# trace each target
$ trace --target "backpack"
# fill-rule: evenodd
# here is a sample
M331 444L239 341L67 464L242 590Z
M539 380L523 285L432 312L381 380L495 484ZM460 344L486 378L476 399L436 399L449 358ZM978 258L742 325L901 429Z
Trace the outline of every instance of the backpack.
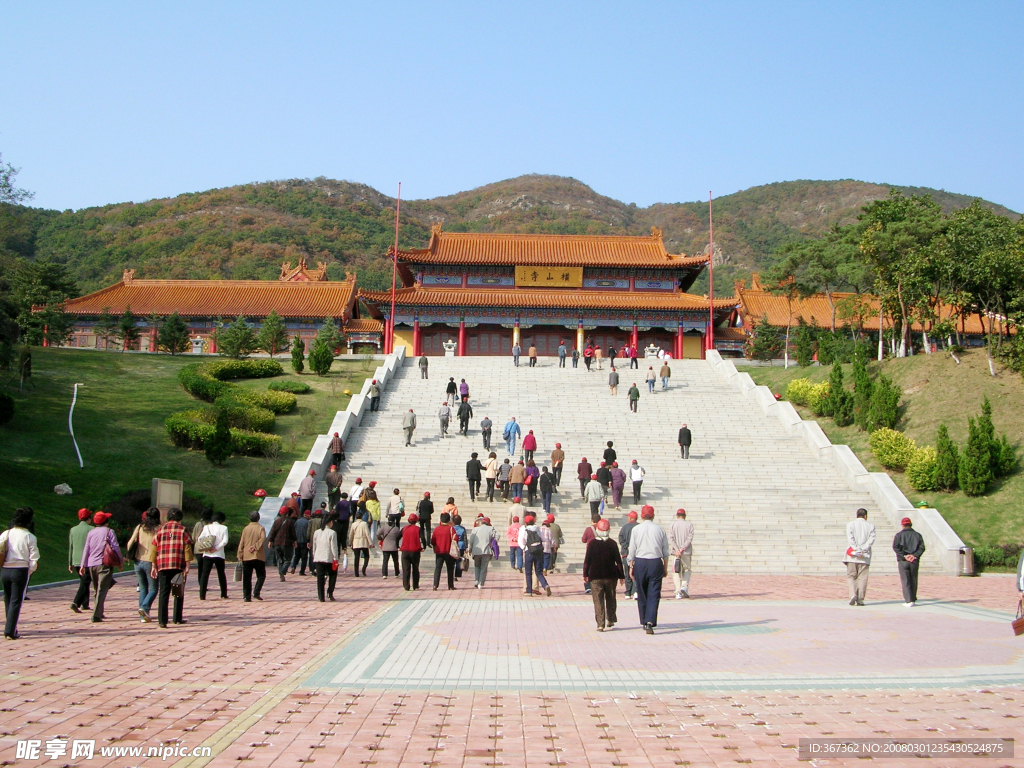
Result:
M532 558L540 558L543 554L543 546L541 537L538 530L530 530L528 527L526 538L526 548Z

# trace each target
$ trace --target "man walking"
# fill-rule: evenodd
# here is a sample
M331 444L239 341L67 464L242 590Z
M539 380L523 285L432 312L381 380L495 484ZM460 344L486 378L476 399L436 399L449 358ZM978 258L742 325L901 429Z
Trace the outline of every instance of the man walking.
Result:
M656 626L663 578L667 569L669 553L669 544L667 535L662 527L654 523L654 508L646 504L641 511L642 522L631 532L628 561L637 596L640 622L648 635L653 635Z
M189 533L181 523L184 513L178 508L171 508L168 513L168 520L156 533L149 550L152 567L151 576L158 580L158 623L161 628L167 628L169 602L173 588L174 594L172 621L176 624L186 623L182 616L185 582L192 557L194 543Z
M328 508L333 510L339 499L344 478L343 474L337 470L337 465L332 463L328 472L325 476L325 480L328 490Z
M551 510L552 495L554 490L554 478L545 465L538 480L538 487L540 492L543 510L547 515Z
M305 576L307 563L309 563L310 571L314 570L310 556L310 548L311 538L308 533L310 523L311 513L307 511L304 515L294 521L293 527L295 535L294 553L291 560L290 574L295 574L297 567L301 576Z
M316 482L315 480L316 470L310 469L307 475L299 484L299 494L301 502L300 512L312 511L313 502L316 494Z
M289 566L291 552L295 542L293 513L286 507L282 506L268 534L269 543L274 548L279 574L279 579L283 582Z
M485 451L489 451L491 446L491 439L493 423L487 416L480 423L483 442L483 448Z
M609 388L611 396L617 396L617 392L619 381L619 375L614 366L614 364L611 368L609 375Z
M473 411L467 398L463 400L459 403L457 414L459 421L459 431L464 437L468 437L469 420L473 417Z
M432 501L430 497L430 492L424 492L423 498L417 504L416 512L419 524L422 549L426 549L430 542L431 538L431 520L434 509Z
M418 364L421 374L421 379L428 379L428 367L429 363L426 355L421 355L419 359Z
M554 484L556 488L560 485L565 456L564 452L561 447L561 443L556 442L555 447L550 456L552 467L552 472L554 476Z
M446 400L449 404L454 405L456 401L457 393L457 386L454 380L454 377L450 377L448 384L446 386Z
M442 569L446 569L448 589L455 590L454 577L456 558L451 555L452 543L456 536L449 513L441 513L439 520L440 524L433 531L431 535L431 542L435 556L435 567L433 581L433 591L437 590L440 583Z
M561 527L555 520L554 515L549 513L546 518L545 525L549 528L551 535L551 543L550 558L544 570L552 572L557 572L557 555L559 547L564 543L564 536Z
M638 402L640 395L639 389L637 388L636 383L633 383L627 394L630 410L635 413L637 412Z
M373 412L379 411L379 405L381 393L381 389L376 379L373 379L369 388L368 392L370 399L370 411Z
M583 495L585 500L589 503L592 519L595 515L600 517L600 511L601 503L604 498L604 490L601 484L598 480L598 476L596 473L591 475L591 479L585 486Z
M871 557L871 552L876 536L875 526L867 522L867 510L862 508L856 511L856 518L848 524L846 530L848 546L843 561L846 565L850 597L849 604L863 607L868 583L868 573Z
M634 511L630 511L627 516L628 522L622 526L618 537L620 548L621 557L627 557L631 538L631 533L638 523L638 514ZM626 599L635 599L635 592L634 583L628 568L624 572L625 594Z
M630 369L637 368L635 369L639 370L638 352L637 346L631 345L629 349Z
M82 570L82 555L86 539L92 528L89 521L91 514L88 509L83 508L78 511L78 524L69 531L69 572L79 576L79 585L75 596L71 604L71 609L77 613L82 609L89 610L89 595L91 583L91 572Z
M539 526L535 522L535 517L529 513L524 519L524 525L520 528L518 542L523 554L526 579L526 588L524 594L539 594L539 591L534 591L532 585L534 574L539 586L544 588L546 595L551 596L551 590L543 573L544 553L544 534Z
M628 476L632 484L634 504L639 504L641 499L641 490L645 473L643 467L639 466L637 460L634 459L629 469Z
M668 381L671 375L671 370L666 359L662 365L659 372L659 377L661 378L662 390L664 391L668 389Z
M596 537L587 544L583 568L584 581L590 586L597 625L597 631L603 632L607 628L612 628L617 621L616 583L624 578L623 566L620 553L614 542L609 539L610 522L602 518L596 525Z
M341 462L345 460L345 452L343 442L338 432L334 432L329 448L330 452L332 455L332 461L335 466L339 466Z
M692 442L692 432L684 422L678 433L677 441L680 447L682 460L688 459L690 446Z
M559 362L559 368L565 368L566 359L568 351L564 340L560 340L560 343L557 351Z
M424 548L422 530L417 524L419 520L418 515L414 513L408 516L408 525L402 528L399 547L401 560L401 572L404 591L419 590L419 581L420 575L419 568L421 553Z
M88 532L81 555L80 576L88 575L92 584L94 604L92 622L99 622L103 620L105 598L109 589L114 583L114 565L104 563L104 554L107 544L121 559L121 553L116 535L106 524L112 514L98 510L92 517L93 528Z
M447 434L449 424L451 417L451 410L447 402L448 401L443 401L439 410L438 414L441 437L443 439Z
M515 367L519 367L519 361L521 353L521 347L518 342L512 346L512 351L513 359Z
M504 427L502 436L506 444L506 449L509 456L514 456L516 448L516 443L518 438L521 434L521 430L517 422L515 417L511 417Z
M405 445L406 447L410 446L413 434L416 427L416 416L413 409L411 407L403 417L402 427L405 434Z
M482 480L481 470L482 466L478 458L478 453L473 452L470 459L466 465L466 476L469 487L469 493L471 502L475 501L476 497L479 493Z
M689 598L688 588L691 573L692 551L692 541L694 533L694 527L686 518L686 510L681 508L676 511L676 518L671 525L668 533L670 548L674 556L672 568L672 574L675 587L675 599Z
M577 475L580 487L581 498L585 498L585 489L593 473L592 465L588 462L586 457L584 455L578 465L577 470Z
M912 528L912 521L908 516L901 520L902 530L895 535L893 543L893 549L897 556L899 573L906 607L913 607L917 599L918 577L920 558L925 551L925 544L922 536Z
M537 349L535 345L531 343L530 347L528 348L529 364L531 368L535 367L537 362Z
M534 455L537 448L537 440L534 434L533 430L529 430L527 436L523 437L522 445L525 461L529 462L534 459Z

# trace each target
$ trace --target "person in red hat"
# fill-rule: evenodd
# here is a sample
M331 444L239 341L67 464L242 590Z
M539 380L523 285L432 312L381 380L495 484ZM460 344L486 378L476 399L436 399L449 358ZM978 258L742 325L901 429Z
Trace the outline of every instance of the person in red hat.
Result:
M614 508L620 508L625 485L627 478L625 471L620 468L617 461L613 461L609 472L612 501Z
M332 463L336 466L340 465L345 458L345 451L343 442L338 432L334 432L330 444L329 449L332 455Z
M88 534L83 550L80 574L89 573L93 589L94 604L92 622L100 622L104 619L103 610L106 594L114 582L115 564L105 563L105 553L108 545L116 556L116 567L120 566L122 558L116 535L106 524L112 515L98 510L92 517L94 528Z
M523 438L521 447L524 452L525 461L533 460L537 447L537 440L532 429L530 429L525 437Z
M325 476L328 492L328 509L333 510L340 498L341 489L344 479L343 473L337 470L337 463L331 465Z
M620 554L624 559L628 554L629 547L632 531L638 524L638 512L631 510L627 516L627 523L621 527L618 537L620 548ZM626 599L636 599L635 586L627 567L624 574L625 594Z
M644 505L641 510L641 523L632 531L628 553L629 570L634 581L638 604L640 622L647 634L652 635L657 624L658 610L660 602L662 582L667 572L670 548L666 531L654 522L655 512L652 506Z
M402 528L399 548L401 555L401 570L403 587L405 591L417 591L419 587L420 572L419 568L422 551L425 547L422 538L422 531L419 525L419 516L415 513L411 513L407 519L409 523Z
M547 596L551 596L551 590L543 572L545 532L535 523L535 517L531 514L527 514L518 535L518 544L523 553L524 566L526 582L524 594L533 595L539 594L539 591L534 591L532 581L535 574L539 588L543 587Z
M556 571L555 567L558 548L563 541L562 533L560 527L555 521L555 516L549 512L546 516L542 524L548 531L550 535L550 543L549 548L545 553L544 571L546 575L551 572Z
M518 541L519 532L522 526L518 515L512 518L506 531L506 535L509 549L510 566L521 573L523 569L523 556Z
M675 586L675 600L689 598L689 582L691 575L692 549L692 542L694 534L694 527L686 518L686 510L681 508L676 510L676 518L671 524L668 532L671 551L673 555L672 575Z
M370 400L370 411L373 412L379 411L379 406L381 394L381 389L377 379L373 379L369 388L368 393Z
M586 486L590 480L593 473L593 469L591 463L587 461L587 459L584 455L578 465L577 470L577 476L579 481L581 498L585 498L585 490Z
M474 575L475 581L474 586L478 589L482 589L485 584L489 562L495 557L496 539L496 532L486 517L481 517L469 532L468 547L474 562Z
M69 539L69 572L78 576L80 580L77 592L71 603L71 609L78 613L82 608L89 610L89 597L91 582L91 574L81 574L82 554L87 536L92 529L90 521L92 514L90 510L83 508L78 511L78 524L70 530Z
M280 581L285 581L285 576L290 565L291 557L295 542L294 521L293 515L298 516L289 506L283 505L279 510L278 516L274 521L268 534L268 543L273 547L277 563Z
M556 489L561 483L562 472L564 465L565 455L560 442L556 442L555 447L550 456L552 473L554 477L554 481Z
M610 522L602 518L596 525L596 537L587 544L583 568L583 578L590 587L594 606L597 631L603 632L607 628L613 627L617 619L616 582L624 579L623 566L619 548L610 538Z
M897 557L899 574L906 607L913 607L917 601L918 578L920 558L925 553L925 546L923 536L912 528L912 521L908 516L901 520L902 529L895 535L892 547Z
M600 517L601 507L604 497L604 490L600 482L596 473L594 473L584 489L584 499L590 504L591 518L594 523Z
M301 502L300 510L300 514L308 510L312 510L313 503L316 493L316 469L310 469L306 477L300 482L298 491Z

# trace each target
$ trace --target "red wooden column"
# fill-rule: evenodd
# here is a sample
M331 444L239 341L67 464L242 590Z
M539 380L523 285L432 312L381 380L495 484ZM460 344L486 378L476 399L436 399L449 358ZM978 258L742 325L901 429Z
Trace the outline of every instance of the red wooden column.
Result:
M631 342L631 346L639 352L638 347L638 329L637 324L635 318L632 327Z
M465 356L466 332L464 319L460 318L458 341L458 347L457 356Z
M682 320L678 320L676 342L675 344L676 348L676 353L675 355L676 359L682 359L684 355L684 329Z
M157 352L157 338L158 336L156 326L150 328L150 352Z
M706 331L702 333L701 344L701 359L706 359L707 344L708 336Z
M413 326L413 356L420 356L422 353L422 341L419 321L418 317L414 317Z
M49 345L47 337L48 331L48 325L44 325L44 336L42 342L42 347L48 347Z
M384 329L383 350L383 354L390 354L392 350L391 348L392 336L392 326L393 320L389 318L385 318Z

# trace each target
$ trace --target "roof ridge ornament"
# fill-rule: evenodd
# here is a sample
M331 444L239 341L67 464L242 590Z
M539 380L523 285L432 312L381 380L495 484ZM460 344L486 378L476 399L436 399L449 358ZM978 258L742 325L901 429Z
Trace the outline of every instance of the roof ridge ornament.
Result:
M123 269L122 282L125 284L130 284L133 282L135 275L135 269Z
M658 240L662 240L663 236L663 232L661 228L653 226L651 228L651 237Z

